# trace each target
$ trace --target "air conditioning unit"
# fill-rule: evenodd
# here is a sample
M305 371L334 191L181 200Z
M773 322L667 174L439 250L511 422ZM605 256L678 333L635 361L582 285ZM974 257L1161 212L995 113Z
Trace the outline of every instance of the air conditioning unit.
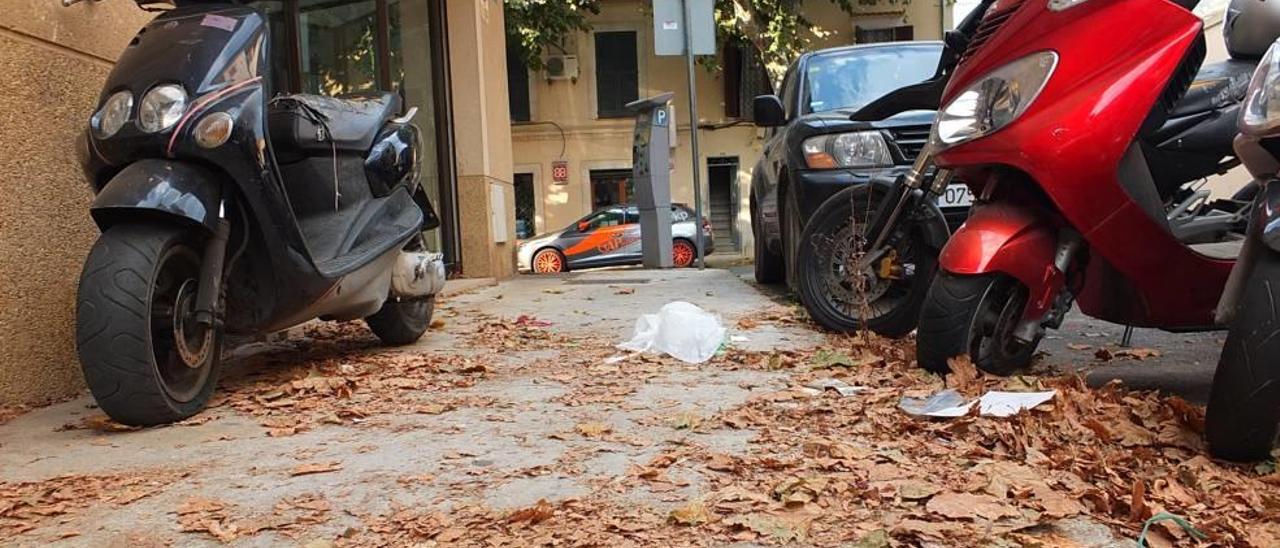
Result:
M552 55L547 57L545 64L545 69L547 80L571 80L576 81L579 76L579 65L577 56L573 55Z

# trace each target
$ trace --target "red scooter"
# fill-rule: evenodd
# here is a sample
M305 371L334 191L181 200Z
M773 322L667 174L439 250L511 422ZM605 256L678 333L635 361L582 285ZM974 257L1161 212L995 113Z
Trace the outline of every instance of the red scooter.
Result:
M1206 52L1201 20L1190 12L1196 0L999 0L988 11L949 82L927 151L933 163L967 182L978 199L970 217L940 252L939 267L923 306L918 333L918 361L923 368L946 372L948 358L967 354L981 370L1007 375L1028 364L1047 328L1058 328L1074 301L1089 316L1121 324L1181 331L1217 329L1213 314L1244 237L1250 207L1247 199L1209 201L1208 191L1194 187L1160 188L1152 173L1169 167L1169 160L1157 158L1150 144L1153 133L1174 113L1200 68ZM1234 132L1234 111L1230 112L1224 131Z

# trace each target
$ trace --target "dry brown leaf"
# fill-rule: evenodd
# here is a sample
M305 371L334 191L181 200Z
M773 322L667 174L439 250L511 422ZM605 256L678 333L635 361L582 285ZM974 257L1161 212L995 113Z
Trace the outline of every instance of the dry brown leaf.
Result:
M669 514L670 521L679 525L694 526L708 522L711 518L704 501L696 500L672 510Z
M954 389L963 394L973 396L982 390L982 382L978 370L967 355L963 355L947 359L950 372L946 376L947 386Z
M553 517L555 510L552 504L545 499L540 499L534 506L513 512L506 518L506 522L511 524L520 523L526 523L530 525L536 525L545 521Z
M597 438L612 431L610 426L601 422L584 422L576 425L575 430L582 436L590 438Z
M979 519L996 520L1007 517L1019 517L1020 513L1016 509L989 495L949 492L933 496L926 505L926 509L935 514L954 519Z
M325 473L341 470L343 467L342 463L334 461L332 462L324 462L304 463L293 468L290 472L290 476L298 476Z

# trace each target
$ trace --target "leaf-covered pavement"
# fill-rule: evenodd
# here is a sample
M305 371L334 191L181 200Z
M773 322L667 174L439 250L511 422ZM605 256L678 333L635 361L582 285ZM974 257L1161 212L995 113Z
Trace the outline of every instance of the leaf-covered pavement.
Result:
M1224 465L1207 458L1201 440L1203 409L1178 399L1110 387L1092 390L1070 377L983 378L962 360L949 380L922 373L912 363L911 341L814 335L793 309L718 289L738 307L724 311L732 333L757 342L779 330L807 337L783 350L731 347L707 364L689 365L665 357L622 355L611 347L618 337L564 325L563 314L524 301L504 316L491 300L514 291L508 285L447 303L442 325L422 347L380 349L360 323L312 328L301 340L243 356L209 411L178 426L140 430L120 428L78 402L35 411L0 426L0 537L19 545L128 543L137 546L211 544L340 546L721 545L734 543L839 546L1083 546L1085 542L1132 542L1146 520L1164 511L1181 516L1209 536L1203 545L1274 546L1280 543L1280 476L1269 466ZM973 398L986 390L1057 390L1052 402L1011 418L917 419L897 408L901 396L926 396L949 386ZM1155 525L1147 539L1152 546L1197 544L1183 529L1168 521ZM834 378L865 389L848 396L804 388L813 381ZM657 287L599 287L601 301L630 288L629 300ZM549 307L564 295L537 292ZM710 295L701 304L714 310L719 300Z

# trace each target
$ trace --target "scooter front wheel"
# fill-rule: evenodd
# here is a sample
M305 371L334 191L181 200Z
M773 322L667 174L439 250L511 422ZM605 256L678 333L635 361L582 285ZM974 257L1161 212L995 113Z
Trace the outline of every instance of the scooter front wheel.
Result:
M201 324L194 318L201 262L198 239L192 230L157 224L128 224L115 226L104 232L91 250L80 279L76 323L77 349L86 382L99 407L111 418L124 424L143 426L179 421L204 409L216 385L220 366L222 335L219 328Z
M939 375L949 372L948 359L967 354L978 369L994 375L1007 376L1029 365L1039 344L1039 338L1029 343L1018 340L1014 334L1027 302L1028 291L1020 282L1004 274L962 275L940 272L934 279L924 302L917 334L917 359L920 366Z
M1261 254L1246 286L1246 292L1231 327L1216 370L1207 409L1205 432L1210 452L1216 457L1234 461L1258 461L1269 457L1277 434L1280 430L1280 256L1269 250Z

